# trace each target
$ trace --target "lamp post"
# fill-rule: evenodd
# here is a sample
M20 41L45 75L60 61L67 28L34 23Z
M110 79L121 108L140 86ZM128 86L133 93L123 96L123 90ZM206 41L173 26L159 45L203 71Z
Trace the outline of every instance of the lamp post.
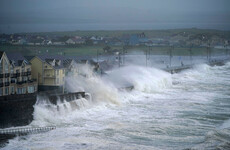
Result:
M210 44L208 44L207 49L207 61L210 62L211 57L211 53Z
M149 46L148 50L147 48L145 52L146 54L146 68L148 65L148 61L150 58L150 51L153 49Z
M169 62L170 60L169 64L170 62L170 68L171 66L172 54L172 50L174 50L174 46L171 46L169 50Z
M191 64L192 64L192 47L193 47L192 45L189 49L189 52Z
M97 64L98 62L98 48L97 50Z

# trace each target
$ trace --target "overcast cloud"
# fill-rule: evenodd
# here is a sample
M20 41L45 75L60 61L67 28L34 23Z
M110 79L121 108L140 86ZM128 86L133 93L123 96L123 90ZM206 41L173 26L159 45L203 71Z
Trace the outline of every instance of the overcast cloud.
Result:
M0 0L0 32L26 32L41 31L87 30L106 30L110 29L114 30L125 29L150 29L173 28L179 28L183 27L188 28L194 27L201 28L210 28L226 30L230 30L230 0Z

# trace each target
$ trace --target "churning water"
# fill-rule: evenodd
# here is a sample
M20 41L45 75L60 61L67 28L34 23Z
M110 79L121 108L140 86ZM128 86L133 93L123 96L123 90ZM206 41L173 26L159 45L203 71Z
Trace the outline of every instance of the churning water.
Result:
M230 62L222 66L217 66L211 67L205 64L196 66L192 69L184 71L180 73L172 75L157 69L133 66L119 69L111 71L107 76L101 78L93 76L80 82L78 79L69 79L69 85L70 89L74 90L74 86L81 86L82 89L92 92L92 99L88 101L84 99L80 100L48 107L44 103L39 103L35 106L34 119L30 126L41 126L54 125L58 127L55 130L45 133L30 135L13 139L9 143L4 149L13 149L22 150L27 149L40 150L65 149L69 150L76 149L118 149L164 149L230 149ZM117 90L118 85L123 86L123 83L134 85L134 91L122 91Z

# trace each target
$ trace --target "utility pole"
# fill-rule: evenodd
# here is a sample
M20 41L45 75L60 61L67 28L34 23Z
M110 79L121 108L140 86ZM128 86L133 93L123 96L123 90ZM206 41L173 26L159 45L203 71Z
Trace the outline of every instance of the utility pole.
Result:
M119 62L119 67L120 69L121 62L120 51L118 54L118 60L119 58L118 64Z
M149 55L148 60L150 60L152 48L153 47L149 46Z
M210 62L211 57L211 53L210 44L208 44L207 51L207 61Z
M228 57L228 52L227 45L224 45L225 48L226 58Z
M147 53L148 50L146 48L146 68L147 66L147 59L148 51Z
M174 50L174 46L171 46L169 50L169 56L170 62L170 66L171 68L171 64L172 54L172 50Z
M191 64L192 64L192 47L193 47L192 45L189 49L189 52Z
M148 60L150 60L150 54L152 53L150 53L152 49L149 45L149 47L150 48L146 49L145 53L146 51L146 68L148 65Z
M98 62L98 48L97 50L97 64Z
M123 49L123 65L125 65L125 55L127 52L125 49L124 45L122 51Z

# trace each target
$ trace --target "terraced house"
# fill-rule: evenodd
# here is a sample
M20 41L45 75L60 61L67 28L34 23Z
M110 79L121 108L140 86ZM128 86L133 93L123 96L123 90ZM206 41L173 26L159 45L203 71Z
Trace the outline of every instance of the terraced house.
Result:
M0 52L0 96L5 96L9 95L20 94L35 93L37 90L37 83L36 81L32 79L31 72L31 64L19 53L10 53Z
M65 69L63 65L63 58L60 56L53 57L45 55L41 56L36 56L30 60L30 61L32 65L32 69L34 70L32 73L32 77L38 80L38 86L39 90L43 91L50 90L58 90L62 91L64 90L65 78Z

